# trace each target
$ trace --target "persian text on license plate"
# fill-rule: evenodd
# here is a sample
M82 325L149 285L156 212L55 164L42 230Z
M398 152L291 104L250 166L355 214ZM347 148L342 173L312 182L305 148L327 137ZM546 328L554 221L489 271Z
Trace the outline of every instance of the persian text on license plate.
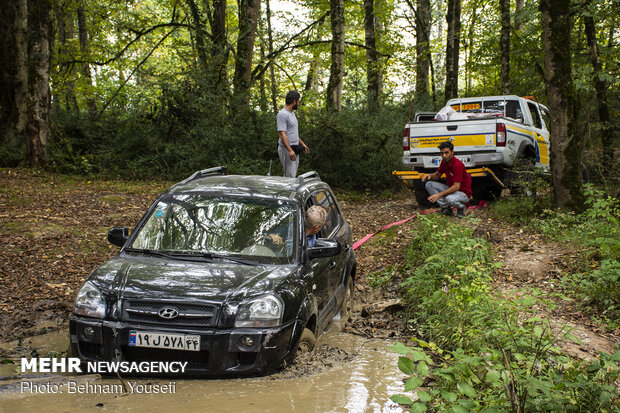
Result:
M134 331L130 331L129 336L129 346L136 347L141 347L158 348L178 350L199 351L200 349L200 336L194 335L182 335L146 332Z

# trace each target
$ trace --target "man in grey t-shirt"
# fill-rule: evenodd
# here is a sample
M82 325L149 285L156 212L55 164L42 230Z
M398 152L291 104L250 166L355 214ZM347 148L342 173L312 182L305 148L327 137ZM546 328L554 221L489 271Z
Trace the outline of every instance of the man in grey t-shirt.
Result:
M284 172L284 177L296 177L299 164L298 154L294 150L292 146L300 145L304 153L308 153L309 149L299 136L297 119L293 111L297 109L301 95L296 91L289 91L286 96L285 101L286 106L277 114L276 120L279 137L278 146L278 154L283 166Z

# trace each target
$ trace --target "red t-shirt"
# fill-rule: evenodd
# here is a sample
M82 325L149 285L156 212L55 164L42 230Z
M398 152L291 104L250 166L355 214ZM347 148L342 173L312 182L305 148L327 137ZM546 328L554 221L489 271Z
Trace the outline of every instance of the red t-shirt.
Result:
M460 160L453 156L450 162L446 163L443 159L440 165L438 171L440 174L445 173L448 187L450 187L456 182L461 182L460 191L465 193L470 199L472 195L471 188L471 176L468 174L464 165Z

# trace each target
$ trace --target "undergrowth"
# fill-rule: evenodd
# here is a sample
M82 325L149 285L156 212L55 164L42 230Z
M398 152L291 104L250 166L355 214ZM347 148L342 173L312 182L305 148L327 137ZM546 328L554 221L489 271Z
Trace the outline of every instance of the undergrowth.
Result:
M600 318L611 329L618 328L620 321L620 201L589 185L585 185L586 209L583 213L577 213L551 209L544 209L539 212L533 207L533 201L526 198L506 198L491 207L495 214L507 219L511 222L533 228L548 238L589 250L589 254L595 262L595 269L585 260L581 268L576 268L560 281L565 294L577 300L585 311L596 318Z
M410 407L410 411L465 412L477 411L484 412L611 412L618 408L620 401L615 383L619 376L620 350L612 355L601 353L597 359L590 361L573 360L555 345L560 338L580 342L567 328L551 328L549 321L538 314L536 308L550 303L528 294L512 300L494 295L491 289L491 274L495 269L488 243L472 236L472 230L442 217L421 217L407 255L408 266L402 288L409 328L418 338L412 340L412 347L398 343L391 348L401 355L398 364L401 371L410 376L404 386L404 392L415 392L417 399L405 393L390 397L393 401Z

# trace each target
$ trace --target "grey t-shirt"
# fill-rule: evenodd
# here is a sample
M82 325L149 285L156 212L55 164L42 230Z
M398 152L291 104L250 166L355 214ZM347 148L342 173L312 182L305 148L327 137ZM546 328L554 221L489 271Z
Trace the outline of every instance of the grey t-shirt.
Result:
M276 119L277 125L277 132L285 131L287 139L288 139L289 145L299 145L298 120L293 112L283 108L277 115ZM282 141L283 140L279 139L279 145L283 145Z

